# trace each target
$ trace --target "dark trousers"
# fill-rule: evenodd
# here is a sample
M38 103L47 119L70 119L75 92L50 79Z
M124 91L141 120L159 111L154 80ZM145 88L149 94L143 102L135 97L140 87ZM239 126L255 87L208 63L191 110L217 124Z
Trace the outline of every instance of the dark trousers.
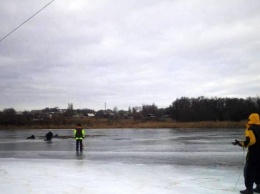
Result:
M76 139L76 151L80 151L78 150L83 151L82 139Z
M252 190L253 188L253 184L256 183L258 185L260 185L260 164L259 162L255 162L247 161L245 165L244 170L245 185L248 190Z

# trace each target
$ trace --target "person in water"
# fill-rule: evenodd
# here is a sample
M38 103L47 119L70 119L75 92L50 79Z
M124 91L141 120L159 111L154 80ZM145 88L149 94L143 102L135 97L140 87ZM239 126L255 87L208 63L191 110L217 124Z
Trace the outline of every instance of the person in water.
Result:
M49 132L45 135L45 141L51 141L53 137L53 133L51 131Z

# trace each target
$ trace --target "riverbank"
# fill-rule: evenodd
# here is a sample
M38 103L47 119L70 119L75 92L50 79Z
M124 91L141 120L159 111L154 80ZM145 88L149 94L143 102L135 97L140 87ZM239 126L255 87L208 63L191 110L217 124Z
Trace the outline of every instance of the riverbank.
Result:
M114 128L112 129L118 128L122 129L125 128L244 128L246 121L233 122L231 121L218 121L216 122L212 121L190 122L178 122L169 120L167 121L144 121L124 120L120 120L98 119L92 119L87 118L87 119L68 120L61 123L49 122L33 123L25 125L0 125L0 129L69 129L74 128L77 123L81 123L84 128L99 129L107 129Z

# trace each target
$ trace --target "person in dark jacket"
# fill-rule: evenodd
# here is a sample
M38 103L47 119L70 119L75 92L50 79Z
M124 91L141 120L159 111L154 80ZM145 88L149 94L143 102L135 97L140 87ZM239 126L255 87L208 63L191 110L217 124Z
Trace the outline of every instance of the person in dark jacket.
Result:
M259 114L255 113L253 113L249 116L249 120L246 126L245 135L245 141L241 141L235 140L236 141L231 144L236 145L238 145L244 148L248 148L248 152L246 158L246 163L244 167L244 176L246 189L241 191L240 192L240 193L245 194L253 194L253 192L260 193L260 127ZM256 188L254 190L253 187L254 183L256 184Z
M45 141L51 141L53 137L53 133L51 131L49 132L45 135Z
M35 139L35 136L34 135L30 135L32 136L25 138L28 139Z
M82 142L85 136L85 134L84 130L81 126L81 124L78 124L75 129L74 132L74 137L76 140L76 151L83 151L83 144Z

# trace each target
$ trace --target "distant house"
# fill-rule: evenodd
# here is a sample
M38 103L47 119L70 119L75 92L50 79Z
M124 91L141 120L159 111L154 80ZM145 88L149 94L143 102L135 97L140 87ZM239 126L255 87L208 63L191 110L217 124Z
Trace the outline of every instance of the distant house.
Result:
M147 120L152 120L156 119L156 116L153 114L146 114L148 115L144 118Z
M74 118L83 118L85 116L83 114L79 113L80 114L75 114L71 117Z
M95 114L93 113L87 113L86 116L89 117L95 117Z
M114 118L115 116L115 114L112 110L108 109L106 110L100 110L96 112L95 116L98 118Z
M147 118L156 118L154 114L147 114Z

